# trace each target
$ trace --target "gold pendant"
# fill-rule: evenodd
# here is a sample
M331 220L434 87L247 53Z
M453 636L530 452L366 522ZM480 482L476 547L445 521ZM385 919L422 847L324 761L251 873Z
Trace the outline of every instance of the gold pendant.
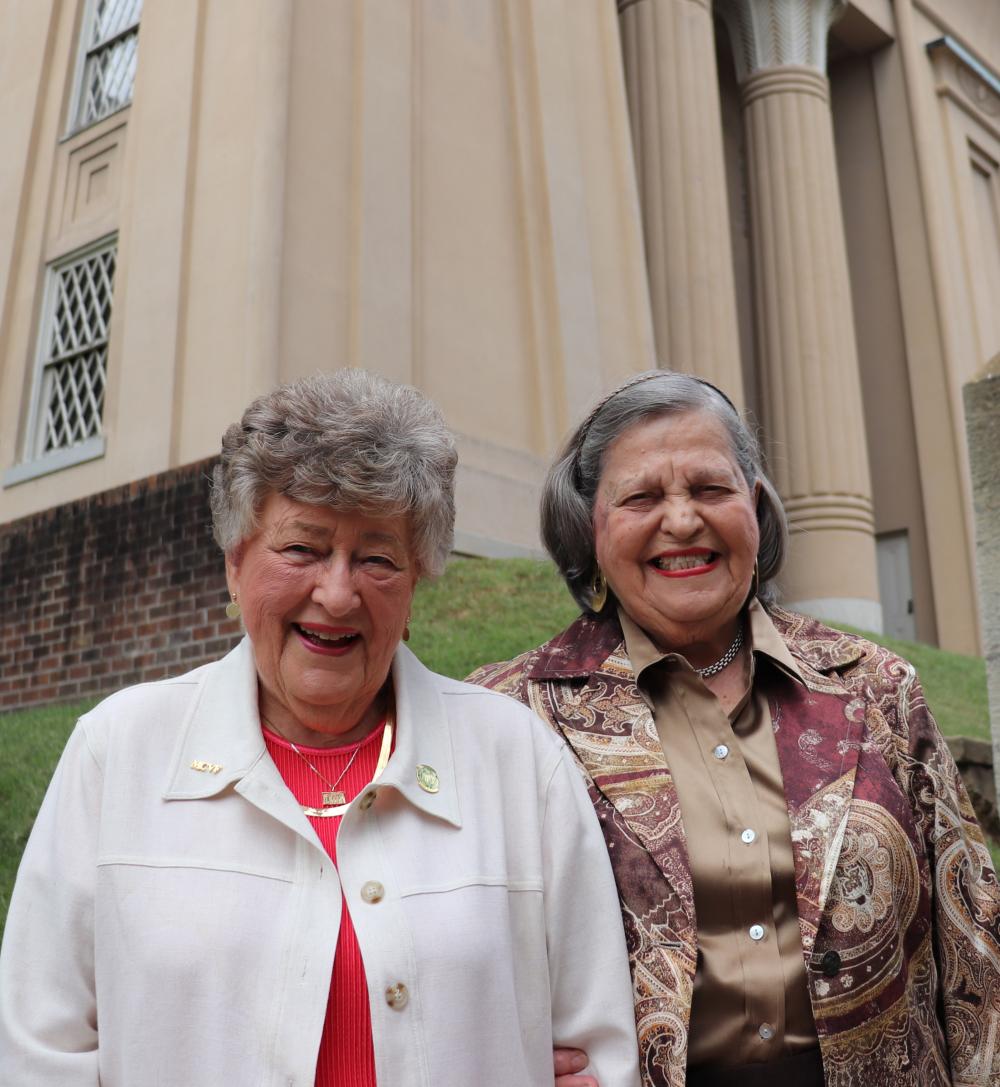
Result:
M341 816L346 812L349 806L343 793L337 790L322 793L323 805L334 804L320 808L314 808L303 806L302 810L307 816L315 818L327 818ZM392 745L393 725L393 718L389 716L384 731L382 742L374 775L369 785L378 780L385 768L389 760ZM438 775L433 769L428 767L435 783ZM357 796L361 796L365 792L364 788ZM366 794L373 797L375 793L370 793Z

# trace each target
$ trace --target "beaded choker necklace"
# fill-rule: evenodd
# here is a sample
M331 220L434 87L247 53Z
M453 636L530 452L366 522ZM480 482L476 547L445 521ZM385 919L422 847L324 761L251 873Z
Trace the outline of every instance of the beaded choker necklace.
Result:
M721 672L733 662L740 650L743 642L743 629L741 625L734 640L721 658L714 663L702 668L695 668L694 671L703 678L711 677Z

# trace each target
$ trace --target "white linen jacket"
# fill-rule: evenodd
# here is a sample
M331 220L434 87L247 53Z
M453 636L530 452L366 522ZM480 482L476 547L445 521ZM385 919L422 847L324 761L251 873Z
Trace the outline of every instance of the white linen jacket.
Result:
M504 696L432 674L401 646L393 661L398 727L396 748L382 777L350 805L338 833L339 874L266 752L260 730L252 646L246 639L224 659L181 677L121 691L80 719L55 773L23 857L0 955L0 1082L7 1087L221 1087L302 1087L313 1083L340 921L343 888L366 965L379 1087L477 1087L552 1084L552 1043L584 1047L603 1087L637 1086L637 1051L628 966L617 896L602 835L580 776L562 743L526 709ZM418 783L417 766L434 768L440 789L429 793Z

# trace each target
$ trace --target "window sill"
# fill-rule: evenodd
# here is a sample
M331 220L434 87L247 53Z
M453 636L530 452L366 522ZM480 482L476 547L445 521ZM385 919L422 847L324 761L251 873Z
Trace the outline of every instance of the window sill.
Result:
M130 109L132 100L117 107L109 113L81 125L70 128L58 139L58 144L65 144L84 134L92 137L104 135L103 130L95 134L93 130L103 125L108 131L122 123L121 115ZM111 120L115 120L115 124L105 124Z
M75 445L55 451L35 460L15 465L3 474L2 487L9 487L101 457L105 454L106 440L105 436L95 436Z

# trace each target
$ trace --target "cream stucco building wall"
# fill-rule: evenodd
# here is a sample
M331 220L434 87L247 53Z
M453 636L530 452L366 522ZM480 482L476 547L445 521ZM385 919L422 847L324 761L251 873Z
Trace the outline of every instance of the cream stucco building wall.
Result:
M420 385L437 400L460 437L461 459L459 545L498 555L538 550L535 508L538 478L555 442L598 392L654 360L614 10L604 5L466 3L322 3L305 0L147 0L142 9L133 104L79 133L65 134L84 4L27 1L5 5L0 64L0 125L9 149L0 200L0 265L5 272L0 399L0 463L5 469L23 462L37 344L42 268L88 241L117 232L118 253L103 421L104 456L6 486L0 494L0 517L6 520L213 454L221 433L253 396L277 382L320 369L359 365Z
M0 523L209 457L252 394L315 369L361 365L421 386L441 405L460 440L458 547L492 555L537 553L537 492L555 445L598 396L630 373L657 364L692 370L722 385L764 424L771 467L793 516L793 554L784 590L790 603L866 626L911 621L914 636L967 652L978 648L971 517L960 386L1000 344L1000 6L984 0L618 0L182 0L126 0L110 44L92 40L96 20L114 17L115 0L5 0L0 6L0 478ZM92 252L114 254L101 395L80 409L90 422L48 444L39 438L54 375L82 362L54 350L50 324L61 312L52 282ZM80 124L80 90L96 56L137 42L129 101L92 123Z

